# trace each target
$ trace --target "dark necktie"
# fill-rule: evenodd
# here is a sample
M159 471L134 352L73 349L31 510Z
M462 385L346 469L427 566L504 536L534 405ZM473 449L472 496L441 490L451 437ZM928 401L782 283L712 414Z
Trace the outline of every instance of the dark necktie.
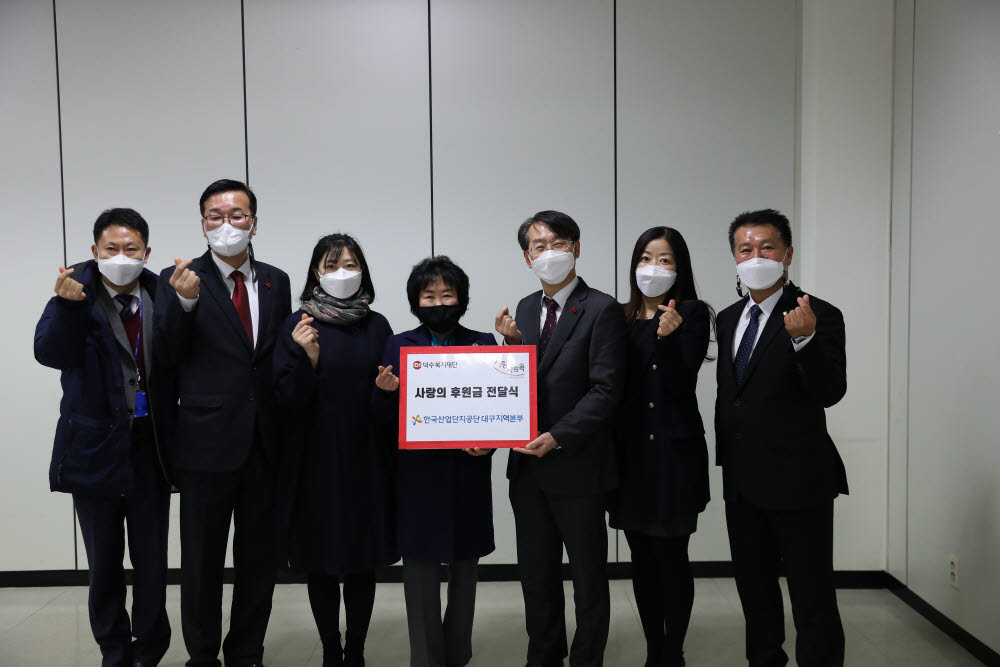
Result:
M131 307L132 305L132 295L118 294L114 298L117 303L120 317L124 319L131 317L132 313Z
M251 315L250 311L248 293L244 281L244 277L241 271L235 270L229 275L235 281L235 287L232 296L232 301L252 347L253 347L254 341Z
M758 318L762 312L760 307L756 304L751 306L749 313L750 320L742 338L734 361L734 366L736 375L737 383L742 382L743 377L748 365L752 352L758 328Z
M539 355L544 354L546 348L551 339L553 333L556 326L556 311L558 307L558 303L553 299L547 296L543 296L543 302L547 310L546 318L540 334L539 343Z

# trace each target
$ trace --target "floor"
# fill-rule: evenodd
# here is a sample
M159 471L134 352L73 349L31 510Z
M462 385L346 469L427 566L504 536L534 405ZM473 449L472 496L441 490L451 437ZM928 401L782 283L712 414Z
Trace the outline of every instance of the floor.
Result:
M86 587L0 589L0 667L100 665L100 654L89 630ZM847 641L847 665L869 667L889 666L928 667L977 665L981 663L887 590L841 590L838 595ZM686 643L687 664L693 667L719 667L746 664L743 658L743 619L732 579L697 579L693 617ZM481 583L479 587L472 666L523 665L526 646L521 595L518 583ZM275 592L273 610L266 643L265 662L270 667L297 666L321 667L321 652L304 585L279 585ZM408 662L408 646L401 584L379 584L366 656L369 667L405 667ZM612 622L605 663L609 666L641 666L646 653L629 581L611 581ZM174 637L163 667L181 667L186 657L180 632L179 589L172 585L168 590L168 609ZM793 632L786 590L787 652L793 654ZM226 585L224 609L228 610L231 587ZM567 599L571 601L571 587L567 583ZM572 613L567 620L572 632Z

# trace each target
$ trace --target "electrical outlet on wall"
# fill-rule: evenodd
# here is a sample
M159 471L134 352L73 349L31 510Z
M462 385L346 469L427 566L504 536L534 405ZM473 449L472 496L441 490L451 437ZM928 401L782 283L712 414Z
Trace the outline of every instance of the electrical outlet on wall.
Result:
M948 556L948 581L951 586L956 589L960 589L959 565L959 561L957 556L953 554Z

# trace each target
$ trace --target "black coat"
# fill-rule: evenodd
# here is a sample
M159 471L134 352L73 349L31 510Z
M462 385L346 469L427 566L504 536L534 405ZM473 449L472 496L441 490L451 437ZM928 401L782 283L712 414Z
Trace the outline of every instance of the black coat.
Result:
M208 250L187 267L201 278L199 300L192 311L185 313L169 281L175 269L172 265L161 271L157 294L156 333L159 345L176 377L175 414L170 415L172 440L169 444L170 462L176 470L211 472L235 471L246 459L255 440L255 429L259 432L266 454L272 463L276 462L281 426L273 395L272 356L275 338L290 312L290 288L287 274L268 264L256 262L258 302L258 331L256 345L251 347L228 290Z
M656 334L658 319L634 321L630 326L626 386L616 421L615 429L619 461L620 487L612 497L611 524L616 528L619 518L629 522L660 523L702 512L710 499L707 446L696 396L697 377L709 346L710 324L708 308L702 301L688 301L679 305L677 311L684 321L675 331L661 339Z
M803 292L790 282L765 324L750 358L742 383L737 383L733 366L733 345L736 327L749 296L725 309L718 316L719 359L717 372L718 390L715 415L717 464L723 467L724 495L726 499L740 498L764 509L803 509L819 505L848 490L844 464L826 428L825 409L835 405L846 393L845 328L842 313L832 305L810 294L810 305L817 318L815 337L796 353L784 325L782 312L793 310Z
M132 357L131 346L118 340L106 314L117 312L107 293L95 260L75 264L72 278L84 285L85 300L70 301L55 295L49 300L36 327L34 341L34 357L43 365L60 370L63 393L55 436L49 474L51 490L100 496L119 497L132 486L131 445L131 412L134 405L134 388L130 399L126 392L121 356ZM139 279L141 291L150 298L144 304L143 331L143 351L150 415L153 422L158 457L164 479L168 477L162 450L164 408L161 389L169 386L169 377L154 350L152 325L157 282L156 274L144 269Z
M607 294L591 288L581 279L567 301L544 354L538 359L537 374L538 433L550 432L560 446L538 459L512 452L508 459L507 478L514 479L522 469L534 471L538 486L546 492L567 495L580 495L606 492L618 485L612 431L612 422L623 391L627 333L622 306ZM542 291L538 291L522 299L517 306L515 319L523 335L524 345L537 345L539 340Z
M491 456L473 456L461 450L397 450L397 542L399 553L403 558L443 563L451 563L485 556L495 550L492 511ZM386 392L375 388L372 399L384 429L384 437L398 449L398 392ZM400 347L431 346L431 335L425 326L390 337L385 347L382 365L392 365L398 375ZM454 333L454 344L495 346L496 340L492 334L477 332L458 326Z
M394 547L388 460L376 437L369 401L383 350L392 332L386 318L374 311L348 327L314 320L312 324L319 332L320 359L314 370L303 348L292 340L291 333L304 311L300 310L288 317L274 346L275 396L290 418L283 449L277 501L282 525L279 535L279 552L287 551L287 562L297 571L343 574L370 570L397 561Z

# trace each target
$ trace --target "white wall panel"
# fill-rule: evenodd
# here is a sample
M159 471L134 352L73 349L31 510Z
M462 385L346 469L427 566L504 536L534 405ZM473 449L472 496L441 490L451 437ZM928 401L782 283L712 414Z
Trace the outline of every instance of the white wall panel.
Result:
M49 493L48 468L61 396L58 372L38 365L32 354L34 328L52 291L63 258L55 48L51 3L13 0L0 3L0 130L0 199L4 207L7 274L11 279L2 296L2 308L7 315L0 341L0 364L6 377L0 388L0 417L4 433L0 441L0 535L4 535L0 558L0 571L74 568L72 503L69 495Z
M205 3L188 0L171 3L92 0L85 2L57 2L61 83L68 256L71 263L90 257L93 221L103 209L123 205L137 209L150 224L150 268L156 271L172 263L175 256L188 258L204 252L197 201L204 187L218 178L244 178L245 169L240 1ZM170 567L179 567L178 501L175 495L171 508ZM263 258L275 237L263 233L257 249Z
M908 548L907 584L910 589L993 649L1000 652L1000 530L1000 497L997 493L1000 417L996 404L1000 359L995 350L1000 318L994 305L996 248L1000 245L1000 228L997 224L996 186L1000 178L1000 136L996 113L1000 105L1000 40L1000 4L973 0L948 4L920 1L915 3L913 90L912 208L910 292ZM947 558L953 554L959 558L960 589L948 586Z
M629 292L628 268L635 240L648 227L663 225L677 228L688 243L700 297L720 311L736 300L734 263L726 238L727 225L740 211L774 207L795 218L797 9L795 0L768 1L714 0L707 2L619 0L617 27L618 188L617 279L619 299L625 301ZM704 561L729 560L720 472L714 465L713 421L716 363L705 363L699 377L698 397L710 444L712 499L691 542L691 559ZM620 553L627 554L627 543L622 539Z
M889 219L890 215L893 57L892 44L893 0L853 0L833 3L822 0L803 1L801 149L801 230L795 258L801 269L803 288L841 308L846 325L847 395L827 413L828 429L846 465L850 493L835 502L834 564L837 569L883 570L886 566L888 425Z
M250 182L260 198L261 228L270 240L259 254L286 270L292 279L293 308L297 307L312 248L322 235L340 231L356 237L366 253L376 290L375 309L387 316L396 332L415 326L406 301L405 285L411 266L430 252L430 155L428 88L427 4L420 0L320 3L303 0L276 3L265 0L246 0L245 9Z
M470 275L471 303L464 325L483 331L494 331L494 314L505 304L513 311L521 297L540 288L537 280L526 266L516 239L517 225L538 210L558 209L574 217L582 232L578 273L593 287L614 293L613 66L613 3L609 0L562 0L502 2L454 0L435 0L431 3L434 211L434 251L450 255ZM514 529L505 476L506 452L495 456L493 478L497 551L483 562L515 563ZM615 540L612 530L609 550L614 558Z

